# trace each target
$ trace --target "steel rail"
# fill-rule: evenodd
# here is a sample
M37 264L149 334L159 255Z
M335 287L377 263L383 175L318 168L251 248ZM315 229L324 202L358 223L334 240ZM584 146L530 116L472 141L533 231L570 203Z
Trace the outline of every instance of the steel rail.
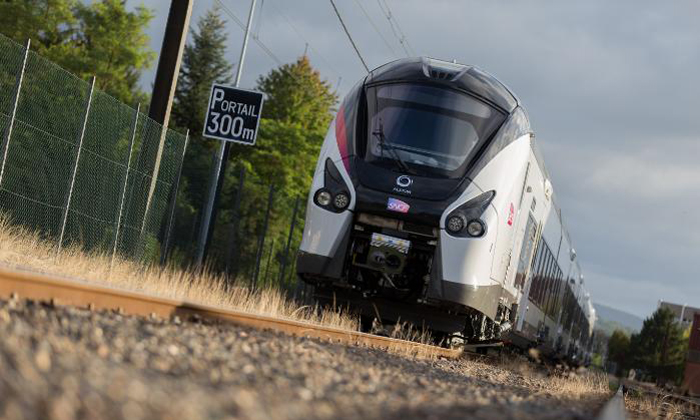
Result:
M608 402L604 405L599 414L596 418L596 420L626 420L627 418L622 387L621 385L618 390Z
M330 342L361 346L409 354L426 354L449 358L459 358L462 350L450 349L382 336L262 315L253 314L180 300L166 298L144 293L139 293L102 285L97 285L78 280L21 270L0 267L0 297L8 298L14 296L25 299L50 302L59 305L65 305L96 309L117 310L126 314L144 316L156 315L165 318L176 316L186 319L192 316L197 316L203 319L224 321L239 326L251 327L257 329L278 331L289 335L321 339Z

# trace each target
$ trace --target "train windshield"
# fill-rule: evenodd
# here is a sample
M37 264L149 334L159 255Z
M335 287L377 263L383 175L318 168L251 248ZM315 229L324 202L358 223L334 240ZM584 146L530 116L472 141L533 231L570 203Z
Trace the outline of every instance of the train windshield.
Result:
M367 88L368 132L364 158L368 162L384 166L397 168L402 172L428 176L461 177L476 146L490 137L506 118L500 111L464 93L427 85L396 83Z

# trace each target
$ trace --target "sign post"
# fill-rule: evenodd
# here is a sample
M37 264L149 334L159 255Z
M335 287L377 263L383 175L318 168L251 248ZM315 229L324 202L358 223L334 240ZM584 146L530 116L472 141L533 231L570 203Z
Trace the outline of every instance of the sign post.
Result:
M196 266L201 267L204 258L206 245L207 245L217 192L219 189L219 185L223 180L223 173L225 169L224 159L228 154L228 150L230 141L237 141L234 139L228 140L227 136L223 136L227 141L222 142L215 161L216 169L215 175L210 181L209 193L200 231L197 253ZM246 52L252 24L256 0L251 0L251 4L238 66L235 79L234 89L239 86ZM213 123L208 119L212 113L211 104L213 97L210 100L210 106L207 112L207 119L205 123L204 135L207 136L207 126L211 123L212 132L221 132L224 128L228 128L226 132L230 137L233 127L233 119L238 116L243 117L242 115L231 115L231 127L214 127ZM224 92L224 97L216 105L220 111L223 111L223 106L221 102L226 98L226 89L222 89ZM253 135L251 145L255 143L255 136L257 133L257 121ZM259 120L262 103L260 101L260 106L257 111L257 119ZM216 83L212 88L212 97L217 87ZM223 118L223 114L218 118Z

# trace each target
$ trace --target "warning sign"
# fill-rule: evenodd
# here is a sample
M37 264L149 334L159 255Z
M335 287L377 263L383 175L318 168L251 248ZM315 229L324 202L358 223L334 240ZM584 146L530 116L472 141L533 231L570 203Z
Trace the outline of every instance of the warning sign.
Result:
M206 137L249 145L255 144L263 102L263 93L221 85L214 83L212 87L204 127L203 135Z

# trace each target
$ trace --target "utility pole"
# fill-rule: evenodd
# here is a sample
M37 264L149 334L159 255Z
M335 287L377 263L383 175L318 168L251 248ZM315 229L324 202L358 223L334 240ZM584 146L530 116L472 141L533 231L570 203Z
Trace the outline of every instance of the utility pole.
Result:
M216 200L223 183L225 171L229 153L230 145L228 141L222 141L217 156L213 163L216 167L215 175L210 181L207 204L205 210L199 236L197 251L196 266L201 267L205 257L207 245L211 234L211 228L214 224L214 213ZM251 0L251 4L236 74L235 78L234 87L239 86L252 24L256 2L256 0Z
M162 47L159 55L159 59L148 115L153 120L162 125L159 141L155 149L147 144L142 144L144 158L141 158L144 166L154 161L153 168L139 168L145 173L152 173L152 177L148 192L141 230L142 235L146 225L149 211L159 172L162 154L167 132L169 119L178 78L181 60L187 36L192 9L193 0L172 0L167 21Z

